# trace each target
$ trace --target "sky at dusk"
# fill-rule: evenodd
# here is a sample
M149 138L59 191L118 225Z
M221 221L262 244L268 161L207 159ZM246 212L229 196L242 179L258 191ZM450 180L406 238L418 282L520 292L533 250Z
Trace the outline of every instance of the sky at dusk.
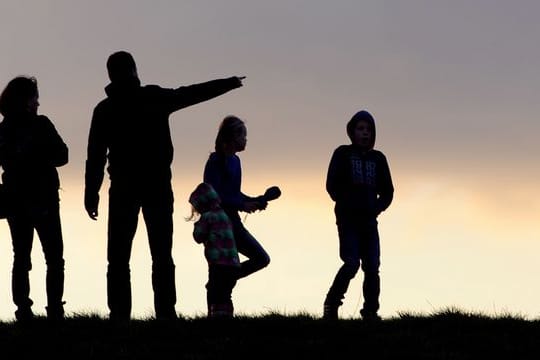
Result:
M213 147L218 124L225 115L234 114L246 121L249 142L242 158L244 193L257 196L269 186L279 184L284 194L265 211L245 216L245 225L268 251L272 260L269 267L239 282L232 295L237 313L306 312L320 315L325 294L340 264L332 203L324 188L327 168L333 149L348 142L344 125L357 110L368 109L377 123L377 148L387 155L395 187L394 203L378 218L381 238L381 316L390 318L401 312L433 312L450 306L493 314L511 313L540 318L540 270L537 265L540 254L540 197L539 180L540 47L538 43L540 3L532 0L408 0L383 0L169 1L131 1L5 0L0 3L0 88L17 75L35 75L40 91L40 113L48 115L70 149L70 163L59 169L61 180L61 210L66 262L65 300L67 313L92 312L106 315L106 233L108 180L102 188L99 221L90 220L83 208L84 168L88 131L93 108L103 97L108 80L105 65L109 54L122 49L133 53L142 83L173 87L231 76L246 76L244 86L220 97L176 112L170 119L175 155L172 166L175 195L174 253L179 313L188 317L206 313L205 287L207 266L202 247L192 240L187 197L201 179L204 164ZM141 217L132 255L133 317L153 316L150 258L144 224ZM12 319L14 310L10 291L12 252L7 221L0 221L0 319ZM44 259L36 236L30 287L36 313L45 313ZM357 317L361 304L361 272L352 282L340 314L344 317Z

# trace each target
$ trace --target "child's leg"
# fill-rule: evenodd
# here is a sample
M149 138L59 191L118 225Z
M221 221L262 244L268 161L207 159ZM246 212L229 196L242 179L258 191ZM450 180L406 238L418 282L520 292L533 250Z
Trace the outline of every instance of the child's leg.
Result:
M210 263L208 270L208 281L206 285L207 293L207 301L208 317L212 316L211 315L212 309L212 305L217 303L217 295L216 295L219 290L217 288L219 283L219 279L217 278L219 271L216 270L216 265L211 265Z
M234 233L235 238L238 250L239 253L247 257L249 259L241 263L241 267L238 273L238 278L243 278L267 266L270 261L270 257L259 242L240 224L240 225L235 224Z
M380 261L380 243L376 219L374 221L366 225L361 247L362 269L364 273L363 289L364 301L363 308L361 312L363 316L369 316L377 313L379 309L380 281L379 271Z
M210 265L209 270L209 280L207 286L207 292L208 314L209 317L232 317L234 313L234 309L232 301L232 290L236 284L237 274L237 267L218 265Z
M359 242L359 233L357 229L357 224L352 223L338 223L338 230L340 249L340 257L344 263L338 271L328 292L325 301L325 317L337 317L337 308L342 304L342 300L347 290L351 280L354 278L360 267Z

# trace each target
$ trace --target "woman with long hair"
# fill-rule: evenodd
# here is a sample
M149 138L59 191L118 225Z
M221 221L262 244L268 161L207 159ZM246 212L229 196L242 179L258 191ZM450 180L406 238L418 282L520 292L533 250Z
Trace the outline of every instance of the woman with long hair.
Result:
M39 236L46 262L47 318L53 320L60 320L64 318L63 296L64 288L64 271L63 242L59 209L59 176L56 168L65 165L68 161L68 148L49 119L43 115L38 115L39 95L36 78L19 76L9 82L0 96L0 113L4 116L0 126L0 165L3 169L2 181L10 203L7 218L11 234L14 258L12 272L12 296L17 309L15 313L17 321L27 321L34 317L30 295L29 272L32 268L31 257L34 229Z

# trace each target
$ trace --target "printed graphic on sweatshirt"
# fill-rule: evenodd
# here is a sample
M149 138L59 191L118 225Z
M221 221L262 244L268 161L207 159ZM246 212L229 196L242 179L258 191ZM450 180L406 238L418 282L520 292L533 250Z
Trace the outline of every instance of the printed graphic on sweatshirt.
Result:
M366 185L375 186L376 182L376 162L369 160L364 160L360 157L352 156L351 159L352 172L352 176L353 184L358 185Z

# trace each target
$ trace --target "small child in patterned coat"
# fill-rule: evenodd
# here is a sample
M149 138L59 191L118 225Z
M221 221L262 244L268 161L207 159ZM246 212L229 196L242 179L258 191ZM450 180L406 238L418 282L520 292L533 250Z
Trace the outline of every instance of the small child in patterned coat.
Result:
M232 317L234 312L233 304L231 299L232 291L237 282L240 265L239 257L233 233L231 221L221 207L221 202L217 193L211 185L206 183L200 183L190 196L189 201L192 206L192 214L189 220L194 220L196 214L200 215L199 219L194 223L193 237L196 242L204 244L204 252L208 265L208 281L206 285L207 293L208 317Z

